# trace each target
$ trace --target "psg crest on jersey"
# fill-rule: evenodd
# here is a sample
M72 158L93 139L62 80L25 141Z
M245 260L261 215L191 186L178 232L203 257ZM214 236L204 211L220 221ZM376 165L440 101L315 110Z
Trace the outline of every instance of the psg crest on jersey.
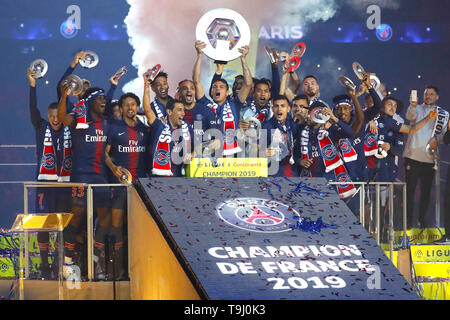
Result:
M299 213L295 210L287 205L277 201L257 198L236 198L227 200L216 206L216 213L218 217L226 223L234 227L245 230L256 232L265 232L269 233L282 232L292 230L291 226L298 222Z
M163 166L168 164L170 160L170 155L168 151L164 150L158 150L155 155L155 160L159 165Z
M63 166L64 170L71 170L72 166L72 158L71 156L67 156L64 160L63 162Z
M56 164L56 160L54 155L52 154L44 154L42 158L42 164L45 169L50 170L54 168Z

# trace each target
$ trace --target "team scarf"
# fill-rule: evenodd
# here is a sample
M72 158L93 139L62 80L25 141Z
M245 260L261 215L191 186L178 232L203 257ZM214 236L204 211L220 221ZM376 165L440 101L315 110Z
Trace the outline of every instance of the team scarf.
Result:
M340 198L344 199L356 193L357 191L355 187L352 183L351 179L338 153L336 148L331 140L328 136L328 130L319 129L317 137L318 144L325 168L325 173L328 173L333 170L334 175L335 182L348 182L345 184L337 185L337 188ZM311 126L306 126L304 130L302 130L301 137L301 159L311 159L311 148L312 150L310 135ZM312 177L311 170L308 169L307 173L303 176Z
M216 109L216 113L220 121L222 135L224 135L223 154L225 156L234 154L242 151L238 144L236 134L235 115L230 104L229 100L227 100L222 107Z
M375 133L370 131L369 127L367 124L366 133L364 139L364 153L366 157L371 157L376 155L378 151L378 131ZM378 120L379 116L372 120L376 123L376 124L378 128Z
M161 119L165 117L167 114L165 110L165 106L155 97L151 104L154 110L157 117L157 118Z
M281 148L280 146L280 142L284 144L283 140L288 144L286 145L288 153L283 159L279 159L279 161L283 161L289 157L289 164L293 165L295 163L293 159L293 136L292 131L290 127L289 119L286 119L285 125L283 125L278 121L274 118L270 121L274 124L276 129L272 137L271 145L275 147ZM272 144L275 142L275 145Z
M249 106L250 110L254 113L253 117L257 118L261 123L262 124L265 120L269 120L271 117L272 116L271 111L271 103L269 102L265 108L261 108L257 106L254 99L252 99L250 104Z
M82 99L76 104L72 110L75 114L76 125L76 129L86 129L90 126L87 123L87 112L88 106L90 101L94 99L98 96L100 95L104 95L104 91L105 90L101 89L91 93L89 96L84 99Z
M437 117L434 126L432 134L432 137L435 137L441 133L446 126L449 120L449 113L445 110L442 108L438 106L436 106L437 112Z
M174 144L173 148L173 152L179 155L179 151L183 150L183 156L184 156L191 151L191 142L192 138L190 134L189 128L189 124L187 122L183 121L181 125L178 129L173 130Z
M70 130L68 126L64 126L63 137L63 157L59 174L57 171L57 154L56 154L53 142L55 138L53 129L47 124L43 145L43 152L38 176L38 180L46 180L63 182L66 181L70 181L70 177L72 168L72 143Z
M157 137L157 143L153 143L153 159L152 174L160 176L172 176L173 174L171 168L171 145L173 140L172 137L172 132L170 126L162 121L163 125L159 127L156 135Z
M338 146L342 156L344 162L347 163L354 161L356 161L358 157L358 155L354 149L350 139L346 138L344 138L339 140Z

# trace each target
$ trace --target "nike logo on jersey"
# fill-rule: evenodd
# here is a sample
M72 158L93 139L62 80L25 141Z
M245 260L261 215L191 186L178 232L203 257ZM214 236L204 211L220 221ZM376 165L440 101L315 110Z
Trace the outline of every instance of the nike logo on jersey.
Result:
M126 133L124 132L118 133L119 137L120 136L124 134Z

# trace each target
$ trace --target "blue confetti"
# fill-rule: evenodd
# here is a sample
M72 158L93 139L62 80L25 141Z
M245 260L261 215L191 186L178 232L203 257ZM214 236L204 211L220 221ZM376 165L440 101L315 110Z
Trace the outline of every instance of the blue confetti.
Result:
M315 221L314 221L307 217L303 217L293 216L293 219L299 220L293 225L290 225L291 229L293 230L298 229L302 231L311 233L312 234L316 234L320 232L322 228L328 228L337 229L337 226L332 224L330 225L326 224L322 222L322 218L320 217Z

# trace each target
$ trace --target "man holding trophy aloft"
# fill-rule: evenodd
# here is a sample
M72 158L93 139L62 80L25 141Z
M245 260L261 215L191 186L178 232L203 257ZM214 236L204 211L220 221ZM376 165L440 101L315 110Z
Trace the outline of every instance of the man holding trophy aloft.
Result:
M433 86L429 86L425 89L424 96L424 103L417 106L417 91L413 90L411 94L410 104L406 114L406 119L413 124L428 116L428 114L435 110L437 111L437 117L435 121L431 121L424 126L421 131L409 135L403 155L404 156L405 176L407 187L407 215L408 228L415 227L419 222L422 229L426 226L425 216L429 203L432 184L435 175L437 156L438 143L441 143L448 126L449 113L436 105L439 98L439 92L437 88ZM419 215L418 219L414 219L413 211L414 209L414 196L417 184L420 182L420 192L421 196L419 210Z

